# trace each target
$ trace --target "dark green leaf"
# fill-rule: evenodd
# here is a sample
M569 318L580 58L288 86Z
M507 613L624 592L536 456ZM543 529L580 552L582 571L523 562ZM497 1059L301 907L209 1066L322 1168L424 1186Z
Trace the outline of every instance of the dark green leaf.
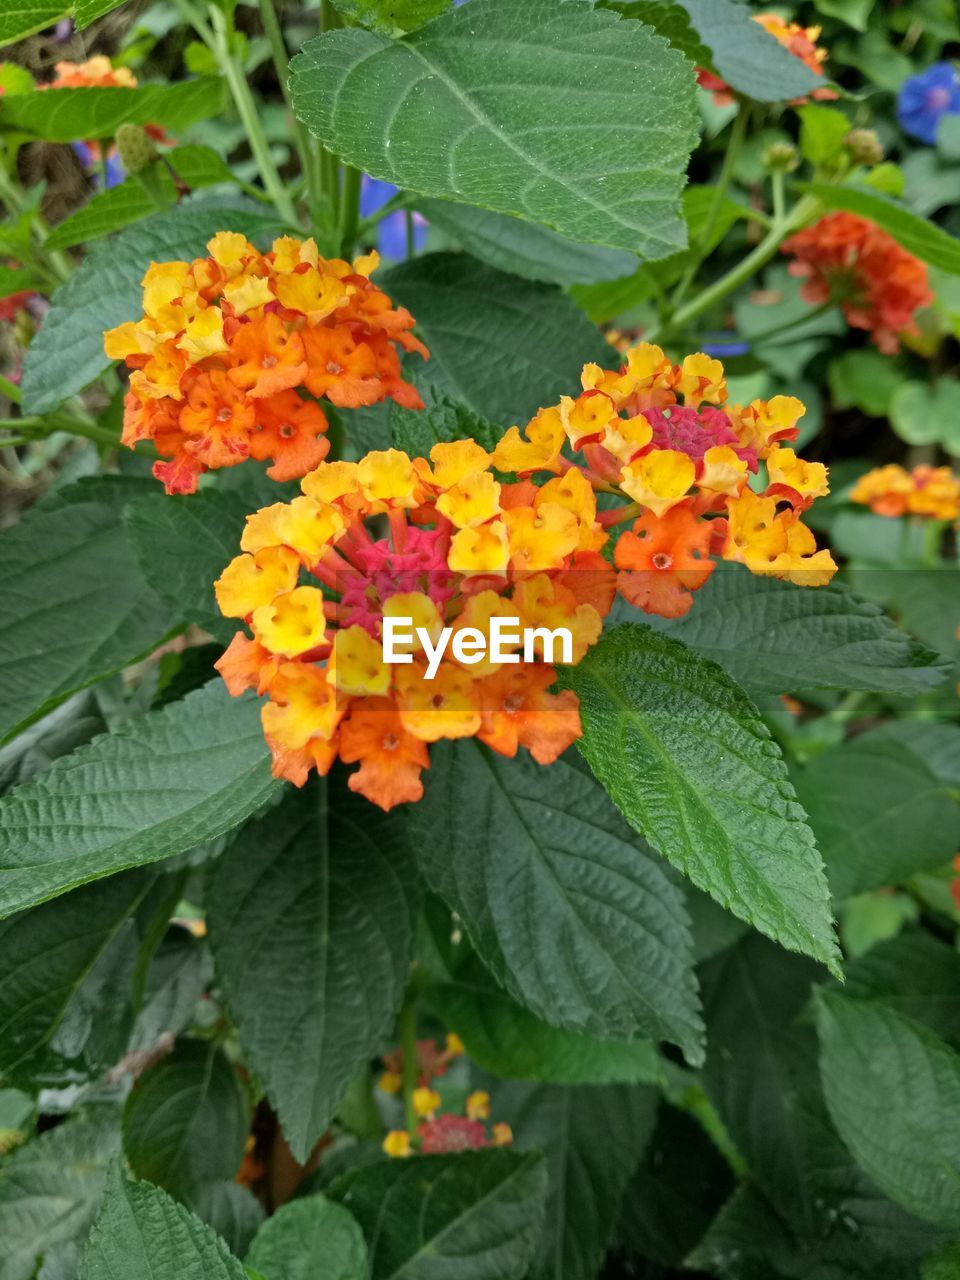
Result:
M437 16L449 6L451 0L334 0L335 5L344 15L365 27L389 35L399 31L410 30Z
M217 680L178 702L126 725L59 760L36 781L15 790L0 802L0 918L44 901L79 885L129 867L172 857L237 826L276 793L280 785L272 779L255 699L232 699Z
M141 1077L127 1101L123 1118L124 1150L134 1173L184 1199L189 1198L205 1183L234 1178L243 1156L247 1129L246 1104L233 1066L214 1043L187 1039L179 1042L173 1052L152 1067Z
M33 1280L41 1259L50 1269L58 1265L75 1270L78 1248L94 1219L102 1195L108 1163L120 1147L118 1116L114 1107L100 1106L82 1112L19 1149L4 1165L0 1186L0 1280Z
M927 931L919 928L909 930L872 948L869 952L849 964L846 970L843 994L850 999L876 1001L925 1025L942 1038L956 1046L960 1045L960 954L951 946L937 939Z
M82 887L70 894L0 922L0 1074L6 1082L22 1081L28 1085L46 1074L65 1070L66 1062L50 1048L50 1042L79 997L93 969L110 948L149 889L153 878L146 872L136 871ZM98 1010L84 1010L85 1023L97 1015Z
M68 490L69 497L50 510L40 507L26 513L17 525L0 534L0 591L5 605L0 630L0 740L50 710L74 691L108 675L150 652L172 628L168 611L141 574L124 531L120 506L123 490L111 501L107 491L88 490L83 483Z
M111 1169L105 1198L84 1252L78 1280L172 1280L246 1280L244 1269L216 1233L163 1191L147 1183L127 1181L118 1161Z
M626 252L571 240L545 227L484 209L443 200L420 198L415 201L416 207L429 222L457 240L462 247L478 259L502 271L528 279L561 285L590 284L597 281L614 280L634 272L638 264L635 255Z
M188 206L170 213L158 214L122 231L115 240L94 249L55 295L40 332L32 342L25 358L22 384L23 410L29 414L45 414L100 375L111 363L103 351L103 331L142 315L142 278L151 261L189 259L204 252L205 244L217 231L227 229L240 232L256 240L267 239L283 230L276 218L251 207L250 202L220 203Z
M822 994L816 1006L821 1048L820 1063L824 1094L835 1127L858 1163L886 1194L913 1214L953 1230L960 1226L960 1055L924 1027L881 1003Z
M860 600L840 582L814 589L757 576L733 566L718 568L697 595L696 606L685 618L672 622L653 619L651 624L719 664L751 693L779 693L817 688L860 689L909 695L937 687L949 673L949 664L897 629L879 606Z
M500 984L538 1017L558 1027L628 1041L644 1034L679 1044L692 1062L702 1058L701 1032L687 921L679 891L671 884L645 846L633 836L598 785L587 774L561 761L545 769L524 756L508 761L469 741L434 747L425 796L411 811L408 821L424 874L433 889L458 913L473 944Z
M151 1051L164 1035L177 1035L188 1026L211 977L211 963L206 946L183 927L174 927L161 943L150 965L142 1003L135 1022L129 1047L131 1052Z
M328 1194L348 1208L362 1228L369 1249L369 1280L510 1280L523 1280L537 1248L543 1220L546 1173L543 1157L538 1151L523 1155L508 1149L490 1149L445 1156L420 1156L407 1160L382 1161L346 1173L333 1184Z
M472 0L398 42L359 29L330 32L308 43L291 64L291 88L296 114L336 153L374 176L420 194L455 200L543 223L573 239L611 245L654 260L685 246L679 206L684 170L697 133L693 72L686 60L646 28L576 0L567 0L562 9L552 0ZM422 146L427 130L432 144Z
M548 1181L546 1219L536 1261L530 1273L533 1280L593 1280L599 1269L619 1213L624 1187L641 1157L656 1115L657 1095L653 1089L620 1086L584 1087L541 1086L500 1082L491 1085L497 1117L511 1124L517 1149L541 1149L546 1157Z
M326 1128L353 1077L377 1050L392 1024L407 980L412 940L411 908L416 892L412 863L397 816L384 815L347 789L338 773L335 781L324 781L287 797L283 806L245 830L214 869L207 900L210 937L218 974L248 1059L263 1082L295 1154L303 1160Z
M53 24L68 13L71 6L54 0L6 0L0 14L0 46L10 44Z
M599 1039L554 1027L537 1018L498 987L478 960L458 969L455 982L439 983L427 988L427 1001L444 1024L459 1035L471 1060L484 1070L506 1078L561 1084L654 1083L662 1077L662 1066L655 1046L648 1038L629 1042Z
M839 972L827 883L813 837L787 777L786 767L756 708L739 687L715 664L707 662L678 642L638 625L627 624L611 629L578 666L562 671L562 682L579 694L584 732L580 745L591 767L630 822L669 860L724 906L788 948L809 954Z
M260 1228L246 1261L267 1280L367 1280L367 1253L363 1235L355 1218L344 1208L320 1195L312 1195L284 1205Z
M70 142L78 140L111 138L121 123L139 124L160 123L167 129L180 130L199 120L216 115L221 108L225 92L225 82L219 77L211 76L170 84L147 84L136 88L92 87L51 89L43 93L5 95L0 102L0 127L20 131L50 142Z
M219 1181L203 1185L191 1197L190 1207L208 1226L212 1227L228 1246L232 1253L239 1257L244 1257L265 1216L263 1206L249 1188L234 1181Z
M896 883L948 860L960 845L960 808L950 797L948 786L935 776L922 757L905 744L867 732L823 752L795 772L795 783L821 848L834 896L838 899Z
M432 353L419 379L430 381L485 418L503 427L528 420L541 407L578 388L583 363L592 360L605 364L617 359L609 346L570 300L553 288L509 276L481 264L466 255L436 254L419 258L383 273L378 282L391 296L411 310L417 320L418 332Z
M859 188L822 183L806 184L805 189L818 198L827 210L844 210L870 220L894 237L903 247L920 259L951 274L960 274L960 241L933 223L913 213L893 200L878 193Z
M425 406L423 410L408 410L396 405L391 406L390 415L393 443L411 456L429 457L430 450L435 444L468 438L476 440L481 446L490 451L495 448L501 431L465 405L431 384L426 384L421 391Z

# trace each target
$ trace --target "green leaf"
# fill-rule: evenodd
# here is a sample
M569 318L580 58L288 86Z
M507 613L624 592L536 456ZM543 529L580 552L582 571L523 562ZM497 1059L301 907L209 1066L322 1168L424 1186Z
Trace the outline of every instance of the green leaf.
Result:
M52 89L42 93L6 95L0 101L0 129L15 130L49 142L70 142L78 140L112 138L120 124L160 123L168 130L182 130L197 121L217 115L223 103L226 85L222 78L210 76L169 84L147 84L136 88L94 87Z
M28 268L16 268L0 265L0 298L4 298L19 292L36 289L38 285L38 279L34 271Z
M111 1169L105 1198L84 1252L78 1280L162 1280L246 1280L244 1269L216 1233L160 1189L143 1182L128 1182L118 1162Z
M130 867L169 858L236 827L275 794L280 785L270 777L270 766L260 727L257 700L231 698L218 679L180 701L127 724L58 760L38 780L17 789L0 801L0 918L44 901L81 884Z
M655 1083L662 1078L662 1068L656 1048L648 1038L630 1042L603 1040L554 1027L539 1019L511 998L495 984L479 961L475 960L457 970L455 981L434 984L427 988L426 999L443 1024L459 1035L471 1060L484 1070L501 1077L559 1084Z
M953 275L960 274L960 240L881 194L854 187L833 185L825 183L804 184L803 189L816 197L829 210L844 210L870 220L894 237L903 247L920 259Z
M0 739L7 737L59 704L71 693L105 677L149 653L172 630L168 611L141 575L122 523L121 504L127 493L121 482L116 488L88 488L83 482L70 488L52 509L36 507L0 535L0 593L6 603L0 627Z
M685 618L672 622L651 619L655 627L719 664L752 694L777 693L818 688L857 689L911 695L938 687L951 670L948 663L896 628L879 606L859 599L846 587L838 582L814 589L753 575L741 567L720 566L697 595L696 606Z
M642 626L626 624L609 631L578 666L561 671L561 682L579 694L584 733L580 746L589 764L629 821L670 861L728 909L789 949L808 953L839 974L839 954L833 930L828 887L814 839L787 776L786 767L757 710L743 692L717 665L703 660L680 643Z
M214 1043L186 1039L140 1077L125 1106L123 1121L124 1150L134 1173L183 1199L191 1197L203 1184L234 1178L243 1157L248 1121L245 1102L234 1067Z
M552 403L579 386L582 365L591 360L607 365L617 357L598 332L573 303L556 289L506 275L463 255L435 254L418 258L383 273L377 282L389 295L408 308L417 319L417 330L432 354L418 379L433 383L488 420L504 427L529 420L541 405Z
M761 102L780 101L805 95L826 82L785 49L757 23L752 21L750 8L733 0L680 0L676 3L667 3L662 0L629 0L616 6L622 12L652 25L699 65L712 65L724 80L740 93Z
M421 410L409 410L395 404L390 407L390 421L393 443L411 456L429 457L430 449L437 443L454 441L467 438L475 440L489 452L494 449L501 434L499 429L466 406L432 384L427 384L421 389L425 408Z
M259 241L283 230L275 217L252 209L249 203L220 203L185 207L149 218L121 232L116 239L93 250L55 294L42 328L27 350L21 387L24 413L41 414L51 410L99 376L112 363L103 352L103 331L142 315L142 278L151 261L189 259L204 252L206 243L218 230L231 229Z
M75 1269L77 1249L93 1222L103 1191L108 1163L119 1149L119 1128L116 1108L101 1105L82 1111L27 1144L4 1161L0 1189L0 1280L33 1280L41 1260L51 1269L59 1263Z
M794 780L821 849L834 895L838 900L873 889L900 883L915 873L944 863L960 848L960 808L950 797L950 788L935 775L922 756L907 745L866 732L821 753L795 772Z
M156 211L155 203L136 176L130 176L117 185L95 194L84 207L69 216L52 230L44 246L49 250L61 249L88 242L142 220ZM208 147L183 146L166 153L164 159L173 165L179 177L191 188L199 188L235 180L231 172L219 155ZM177 193L176 185L163 160L154 166L167 203L173 203Z
M284 1204L260 1229L247 1256L247 1263L261 1273L265 1280L367 1280L367 1253L363 1235L355 1218L344 1208L320 1195L313 1195Z
M849 999L836 994L821 994L815 1004L820 1042L820 1067L825 1099L836 1128L860 1166L891 1199L923 1219L954 1229L960 1226L960 1056L930 1031L883 1004Z
M499 983L531 1012L551 1025L613 1039L632 1040L644 1034L680 1045L691 1062L702 1060L701 1034L688 924L680 893L613 809L602 789L584 772L562 761L545 769L524 755L508 761L471 741L434 746L424 798L411 811L408 822L423 872L432 888L458 913L470 940Z
M295 1155L303 1161L327 1126L356 1072L374 1055L391 1028L407 980L413 933L411 913L416 894L415 874L398 817L383 814L346 789L341 774L289 796L263 820L246 828L213 870L207 898L208 925L217 971L246 1055L264 1085Z
M939 444L953 456L960 456L960 381L949 378L940 378L932 384L918 381L903 381L892 394L889 407L890 422L897 434L908 443L914 445Z
M524 1154L502 1148L379 1162L352 1170L336 1180L327 1194L348 1207L362 1228L369 1249L369 1280L518 1280L525 1277L536 1250L543 1221L546 1170L540 1152Z
M830 362L827 373L832 401L837 409L855 407L872 417L888 417L892 396L904 382L904 373L891 358L871 348L848 350Z
M203 1185L191 1196L190 1207L207 1225L213 1228L237 1257L244 1257L265 1217L264 1210L260 1202L248 1188L233 1181L219 1181Z
M161 943L150 964L143 999L133 1030L129 1047L129 1052L140 1052L153 1049L163 1035L177 1035L189 1025L212 975L212 967L206 947L186 929L178 926L172 929Z
M592 1280L597 1275L617 1219L624 1187L642 1155L653 1126L657 1103L656 1090L621 1086L567 1088L497 1081L493 1089L497 1117L511 1124L517 1150L541 1149L546 1158L548 1180L546 1222L530 1280Z
M869 17L875 5L875 0L814 0L815 8L824 15L837 18L856 30L862 32L866 31Z
M840 154L845 139L852 127L847 117L839 110L814 103L809 103L797 109L801 119L800 140L800 150L803 157L815 165L821 165L832 160Z
M231 559L240 553L240 540L250 505L242 493L207 490L184 498L154 492L134 502L124 513L125 525L142 573L179 622L193 622L227 644L238 629L237 620L225 619L217 606L213 585Z
M29 1086L53 1068L65 1069L66 1062L50 1048L50 1042L63 1023L95 965L104 956L150 888L154 878L145 872L136 871L77 889L73 893L0 922L0 1076L9 1083L20 1081Z
M472 0L398 42L358 29L330 32L307 43L291 64L290 85L295 113L331 150L370 174L420 194L455 200L542 223L575 240L606 244L655 260L685 246L679 203L685 167L697 133L693 74L688 63L648 29L578 0L567 0L561 9L551 0ZM427 130L432 144L422 145Z
M431 224L457 240L464 249L478 259L502 271L528 279L561 285L582 284L618 279L635 271L638 264L635 255L626 252L571 240L543 226L472 206L445 201L421 198L415 200L415 206Z
M956 1046L960 1046L960 956L954 948L938 939L923 928L905 930L899 936L879 944L847 966L843 994L850 999L878 1002L925 1025L936 1034Z
M51 25L69 13L71 6L54 0L6 0L0 14L0 46L14 43Z
M362 26L389 35L417 27L437 16L449 7L451 0L334 0L335 7L347 17Z

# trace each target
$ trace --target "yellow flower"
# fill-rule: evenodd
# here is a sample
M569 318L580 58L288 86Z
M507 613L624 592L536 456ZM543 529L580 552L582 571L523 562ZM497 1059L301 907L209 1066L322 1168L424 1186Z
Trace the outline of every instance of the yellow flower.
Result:
M390 687L391 668L383 662L382 646L359 624L336 631L331 669L334 682L343 693L357 695L385 695Z
M253 612L252 626L256 639L270 652L288 657L294 657L315 648L323 642L325 631L325 621L322 590L305 584L275 598L272 603L262 605Z
M292 549L282 546L271 547L260 549L255 555L245 554L234 557L215 584L215 592L219 608L226 617L246 618L258 608L269 604L279 594L290 591L297 582L300 559Z
M404 1158L413 1155L413 1150L409 1133L404 1130L393 1130L388 1133L382 1142L382 1148L387 1155L394 1158Z
M487 1120L490 1115L490 1098L489 1093L482 1091L475 1091L467 1097L465 1106L468 1118L475 1120Z
M685 497L696 479L696 469L693 461L687 454L671 449L654 449L626 465L621 472L621 487L631 498L647 507L658 516L662 516Z
M506 526L498 519L484 526L460 530L451 540L448 563L451 570L464 574L490 573L501 574L506 571L510 560L510 550Z
M414 1090L412 1096L412 1105L417 1115L422 1118L432 1118L441 1104L441 1098L438 1092L427 1086L421 1086Z

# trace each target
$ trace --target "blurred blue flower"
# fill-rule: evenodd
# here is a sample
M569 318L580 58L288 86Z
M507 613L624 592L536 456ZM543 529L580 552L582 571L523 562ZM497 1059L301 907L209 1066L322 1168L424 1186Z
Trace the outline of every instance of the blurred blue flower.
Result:
M748 354L751 349L751 342L740 338L733 332L711 335L710 341L700 343L700 350L706 354L720 359Z
M109 189L120 184L127 177L115 148L111 146L107 153L105 164L101 173L99 149L94 152L94 144L84 141L74 141L70 146L83 168L90 176L94 188L99 190L102 182L105 178L105 188Z
M905 132L929 145L935 144L940 120L945 114L960 114L960 82L955 65L949 62L939 62L917 75L906 79L900 89L898 99L898 119Z
M385 216L377 225L378 246L383 257L402 261L407 255L406 219L404 210L398 210ZM394 184L364 175L361 186L360 213L362 218L370 217L398 193L398 189ZM414 213L414 248L418 253L425 243L427 226L421 215Z

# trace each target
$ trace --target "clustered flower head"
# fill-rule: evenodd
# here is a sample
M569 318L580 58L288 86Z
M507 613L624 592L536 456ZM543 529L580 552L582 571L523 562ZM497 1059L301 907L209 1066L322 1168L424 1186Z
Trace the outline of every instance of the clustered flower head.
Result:
M833 212L783 242L782 251L795 257L789 273L804 279L802 297L811 303L838 302L850 326L869 331L877 348L887 355L899 351L899 335L916 333L915 312L931 303L934 297L928 285L927 265L902 248L894 238L871 222L847 212Z
M960 76L954 63L943 61L932 65L919 74L906 79L901 86L898 97L898 119L905 132L929 145L936 144L939 125L944 115L960 114Z
M753 20L758 23L785 48L818 75L823 76L827 51L816 44L822 29L818 26L805 28L774 13L752 14ZM700 86L712 93L714 102L718 106L727 106L734 102L734 95L729 85L720 77L702 68L697 69L697 79ZM817 100L833 100L839 95L826 85L813 90L811 97ZM803 97L793 101L790 105L800 105L808 100Z
M276 773L301 786L312 768L325 775L336 758L361 765L348 785L384 808L420 798L430 742L475 736L502 755L514 756L522 745L541 763L550 763L580 735L579 705L573 692L548 693L556 672L540 659L502 664L484 654L472 665L458 660L450 643L432 680L419 640L407 648L410 664L386 664L381 639L385 617L410 618L435 641L445 626L489 637L492 618L517 619L526 627L569 627L576 662L597 639L614 594L612 572L597 550L608 538L596 518L596 495L579 470L544 484L499 482L491 470L491 455L472 440L434 445L428 460L393 450L369 453L361 462L323 462L302 481L302 496L248 516L239 555L215 585L221 612L249 624L252 639L239 632L217 666L233 694L252 687L269 696L261 714Z
M130 447L150 438L163 459L153 469L168 493L191 493L204 471L236 465L248 458L273 461L267 474L280 481L304 476L326 456L328 420L318 401L349 408L372 405L388 397L408 408L422 408L420 394L402 378L398 347L427 356L426 348L411 333L414 321L407 309L396 307L368 278L379 262L376 253L349 262L321 258L313 241L283 236L262 254L241 234L221 231L209 241L207 258L151 264L144 278L144 318L112 329L104 336L107 355L124 360L132 372L124 411L123 442Z
M465 1053L464 1044L456 1033L448 1033L443 1044L431 1039L418 1040L416 1044L416 1077L418 1088L429 1087L432 1081L447 1074L450 1064ZM380 1089L389 1094L398 1094L403 1087L404 1056L402 1047L386 1053L383 1057L384 1070L378 1082Z
M55 64L55 77L49 84L40 86L44 89L106 87L134 88L138 84L134 75L127 67L114 67L108 57L100 55L81 63L62 61Z
M429 1087L421 1086L414 1091L412 1099L414 1111L421 1120L414 1136L406 1130L391 1130L382 1143L385 1153L392 1157L409 1157L418 1150L424 1154L444 1154L467 1150L510 1145L514 1139L510 1126L502 1122L487 1127L491 1111L489 1094L484 1091L475 1091L466 1098L463 1116L452 1112L439 1113L442 1103L440 1094Z
M420 798L430 742L471 736L509 758L523 745L540 764L550 764L581 735L578 700L572 691L550 692L556 678L541 635L516 663L496 661L488 644L495 619L516 620L526 632L568 630L572 644L564 660L578 663L597 640L616 593L648 613L680 617L714 568L714 556L744 563L750 570L814 586L828 581L837 567L800 518L816 497L828 492L826 467L800 459L786 442L795 439L803 405L792 396L728 406L722 364L701 353L673 366L659 347L644 343L630 350L617 372L584 366L581 394L539 411L522 434L513 426L490 454L472 439L436 444L425 459L394 450L369 453L361 462L323 462L301 481L302 496L248 516L239 554L215 584L220 610L250 627L236 635L217 666L233 695L252 688L269 697L261 715L276 774L302 786L312 768L325 775L336 759L360 765L348 785L385 809ZM434 644L445 626L477 645L468 659L450 643L432 677L419 638L407 647L410 664L385 663L382 642L385 618L410 618ZM599 514L597 490L621 500ZM747 481L765 465L766 486L758 492ZM611 528L630 520L606 558Z
M871 470L859 479L850 494L851 501L869 506L874 513L887 517L916 516L940 520L956 520L960 514L960 477L956 476L948 466L936 467L920 465L909 471L899 465L891 464Z

